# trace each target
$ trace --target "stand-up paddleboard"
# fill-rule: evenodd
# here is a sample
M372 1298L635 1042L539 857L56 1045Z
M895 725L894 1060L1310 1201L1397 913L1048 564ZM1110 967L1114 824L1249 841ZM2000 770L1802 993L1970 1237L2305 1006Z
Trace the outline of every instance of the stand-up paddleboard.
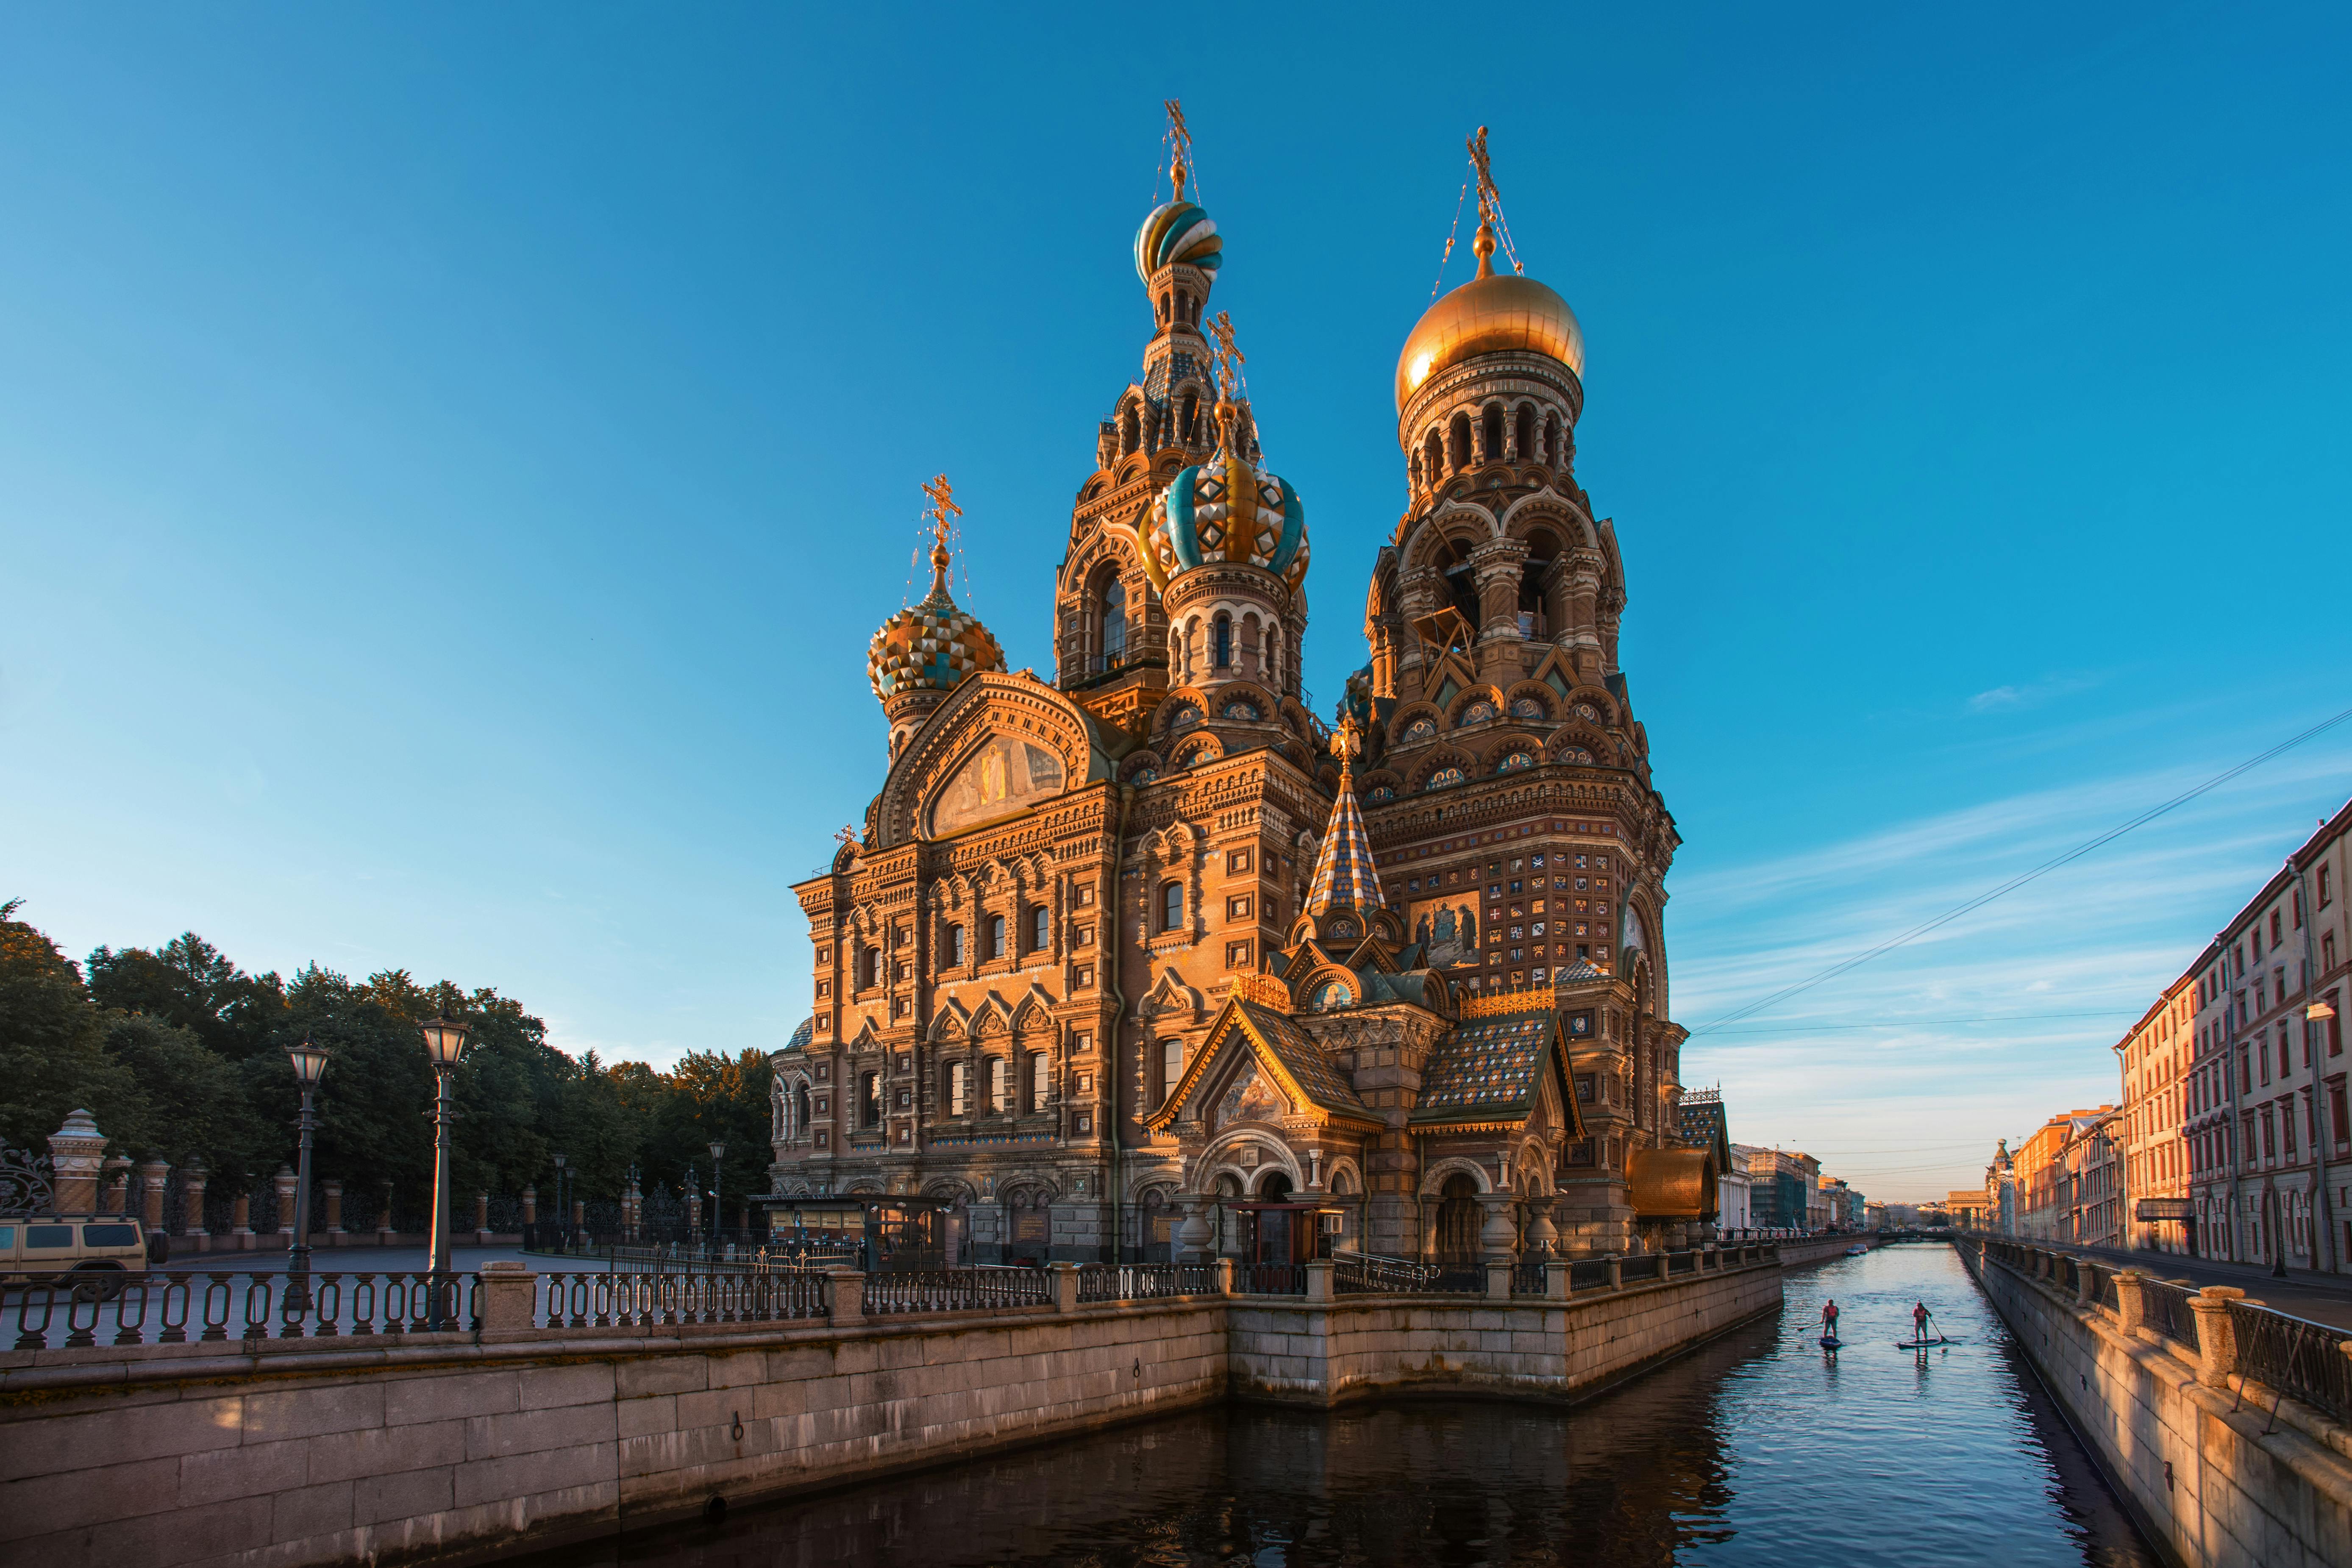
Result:
M1922 1350L1965 1343L1964 1340L1948 1338L1938 1338L1931 1340L1901 1342L1895 1342L1895 1348L1909 1350Z
M1818 1342L1822 1348L1825 1350L1833 1351L1842 1348L1843 1341L1834 1337L1823 1336Z

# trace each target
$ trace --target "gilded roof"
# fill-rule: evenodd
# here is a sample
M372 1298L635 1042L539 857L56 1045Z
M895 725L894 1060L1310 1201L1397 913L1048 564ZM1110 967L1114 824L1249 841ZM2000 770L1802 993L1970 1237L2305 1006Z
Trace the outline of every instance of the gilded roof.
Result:
M1408 335L1397 366L1395 395L1400 414L1415 392L1444 370L1481 353L1529 350L1560 361L1581 380L1585 363L1584 342L1575 315L1559 293L1533 279L1513 274L1489 274L1463 284L1433 304Z

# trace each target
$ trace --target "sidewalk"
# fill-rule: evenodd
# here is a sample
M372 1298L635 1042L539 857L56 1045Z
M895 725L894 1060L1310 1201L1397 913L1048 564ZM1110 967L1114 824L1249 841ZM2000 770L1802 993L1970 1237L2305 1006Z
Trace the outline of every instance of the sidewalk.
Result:
M2053 1248L2091 1257L2116 1267L2129 1267L2166 1280L2187 1279L2199 1286L2229 1286L2242 1289L2250 1300L2256 1300L2278 1311L2352 1332L2352 1277L2326 1275L2291 1268L2285 1279L2273 1277L2268 1266L2231 1263L2168 1253L2095 1247L2066 1247Z

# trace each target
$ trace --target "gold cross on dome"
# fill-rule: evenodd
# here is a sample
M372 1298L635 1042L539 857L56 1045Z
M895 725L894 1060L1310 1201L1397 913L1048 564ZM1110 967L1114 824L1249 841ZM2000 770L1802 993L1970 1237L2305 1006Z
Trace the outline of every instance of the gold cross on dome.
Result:
M1211 324L1211 331L1217 345L1218 376L1221 393L1230 397L1239 380L1238 367L1245 363L1245 357L1235 345L1234 331L1228 312L1221 310Z
M933 503L930 512L938 545L944 550L953 518L961 517L963 510L951 500L951 486L943 473L920 487Z
M1191 137L1178 100L1172 98L1162 101L1170 121L1169 141L1171 153L1171 172L1175 199L1182 199L1191 142Z
M1477 181L1480 200L1479 205L1482 218L1490 218L1499 205L1499 194L1492 179L1490 161L1487 147L1487 127L1480 126L1474 136L1465 140Z
M857 834L852 826L845 825L834 835L835 840L845 848L856 849L859 842Z
M1333 754L1340 759L1344 771L1361 749L1360 730L1351 714L1345 717L1332 733L1328 747Z

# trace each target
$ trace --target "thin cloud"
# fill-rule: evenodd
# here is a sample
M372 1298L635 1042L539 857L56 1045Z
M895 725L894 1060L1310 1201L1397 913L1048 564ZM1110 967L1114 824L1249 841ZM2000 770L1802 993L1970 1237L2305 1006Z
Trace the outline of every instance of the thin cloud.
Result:
M2061 697L2094 688L2101 681L2096 676L2068 675L2053 677L2024 685L2002 685L1973 695L1962 705L1971 714L2033 708Z

